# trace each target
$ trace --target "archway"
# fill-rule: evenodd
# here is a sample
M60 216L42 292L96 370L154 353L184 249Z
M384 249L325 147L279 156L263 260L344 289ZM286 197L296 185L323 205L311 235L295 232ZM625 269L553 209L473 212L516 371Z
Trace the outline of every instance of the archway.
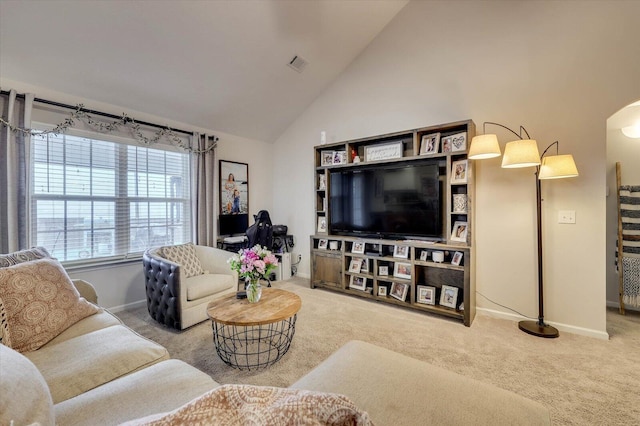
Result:
M618 276L615 263L615 254L617 237L618 211L616 192L617 188L616 179L616 161L621 163L622 176L621 183L625 185L640 185L640 137L630 137L624 134L622 129L636 124L640 125L640 100L621 109L610 117L607 121L606 153L607 183L606 218L606 293L607 307L619 307L618 284ZM640 310L631 306L626 306L627 309Z

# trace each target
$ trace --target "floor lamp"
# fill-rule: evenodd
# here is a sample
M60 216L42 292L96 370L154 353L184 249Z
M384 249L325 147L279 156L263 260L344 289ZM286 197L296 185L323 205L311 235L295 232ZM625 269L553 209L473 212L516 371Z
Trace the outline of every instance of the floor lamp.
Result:
M539 312L537 321L531 320L520 321L518 325L519 329L534 336L549 338L554 338L559 336L558 330L544 322L543 271L542 226L542 211L541 180L574 177L579 175L572 155L558 155L559 141L552 142L539 156L537 142L531 138L525 128L520 125L520 134L503 125L487 121L483 125L483 134L473 137L467 158L476 160L499 157L501 153L496 134L486 134L485 129L488 124L502 127L517 136L518 140L506 143L501 167L508 168L535 167L536 192L537 202L536 208L537 218L537 246L538 268L538 304ZM555 144L556 150L556 155L545 155ZM523 132L528 139L522 138Z

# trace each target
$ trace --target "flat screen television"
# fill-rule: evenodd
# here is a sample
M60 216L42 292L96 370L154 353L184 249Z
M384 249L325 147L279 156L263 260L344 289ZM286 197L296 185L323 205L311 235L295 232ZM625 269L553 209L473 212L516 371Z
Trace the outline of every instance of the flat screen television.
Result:
M248 227L248 214L239 214L219 215L219 235L228 235L241 234L245 233Z
M401 163L396 163L389 165L330 170L329 207L329 234L392 239L418 239L434 241L446 240L443 223L443 212L445 163L437 158L424 161Z

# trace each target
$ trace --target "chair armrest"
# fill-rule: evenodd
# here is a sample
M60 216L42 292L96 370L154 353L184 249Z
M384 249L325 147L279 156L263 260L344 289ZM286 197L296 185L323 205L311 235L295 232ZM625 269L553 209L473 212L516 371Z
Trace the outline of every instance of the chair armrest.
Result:
M98 304L98 300L97 293L93 285L86 281L79 279L73 279L72 282L82 297L83 297L88 301L96 305Z

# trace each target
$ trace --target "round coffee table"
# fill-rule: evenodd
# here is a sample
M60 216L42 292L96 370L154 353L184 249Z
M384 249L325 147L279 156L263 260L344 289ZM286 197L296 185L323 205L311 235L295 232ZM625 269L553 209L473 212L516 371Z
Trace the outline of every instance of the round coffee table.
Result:
M260 301L256 303L250 303L245 299L237 299L235 294L210 302L207 307L207 313L212 322L214 345L219 356L226 364L241 370L253 370L267 367L274 364L288 351L294 335L297 313L301 307L301 300L298 295L284 290L273 288L263 288Z

